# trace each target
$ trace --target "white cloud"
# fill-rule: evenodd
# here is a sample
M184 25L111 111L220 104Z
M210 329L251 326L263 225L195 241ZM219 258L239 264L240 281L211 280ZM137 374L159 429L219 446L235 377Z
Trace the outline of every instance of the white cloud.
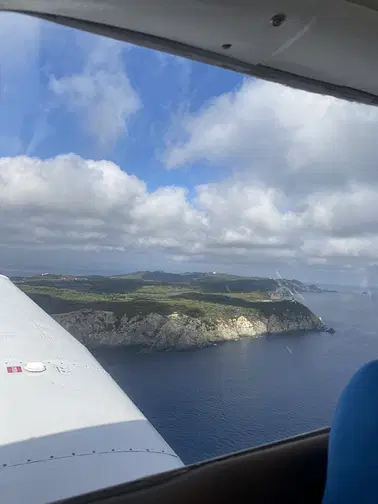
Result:
M187 114L182 120L179 128L175 125L174 137L182 139L167 146L164 159L169 170L183 165L205 160L215 164L224 164L248 171L249 175L270 185L279 186L287 192L301 192L328 187L338 188L353 180L378 182L378 171L374 168L378 149L376 140L378 133L378 109L303 92L271 83L247 79L238 89L214 98L195 114Z
M179 263L204 263L209 267L257 268L261 265L273 272L289 263L298 267L331 265L339 267L352 263L356 268L378 261L378 233L374 219L378 190L364 186L351 186L347 192L334 194L327 191L311 195L290 208L292 202L281 190L254 183L243 183L237 179L197 186L195 198L190 199L184 187L161 187L154 191L148 191L144 182L133 175L128 175L112 162L86 160L72 154L45 160L26 157L0 158L0 227L1 241L0 256L24 257L27 251L38 250L47 255L87 251L99 253L105 262L109 253L133 254L148 253L150 267L159 266L152 262L157 259Z
M76 249L84 245L99 249L123 249L129 247L134 248L145 245L147 240L153 240L156 246L177 246L187 231L182 227L189 224L197 226L196 213L187 202L185 191L181 188L163 188L151 193L147 191L144 183L136 177L125 173L113 162L84 160L77 156L70 154L47 160L24 157L4 158L0 159L0 199L2 206L0 221L0 231L2 238L2 245L11 246L19 244L25 247L62 247Z
M73 75L60 78L51 77L50 87L54 93L66 103L69 109L79 114L88 134L92 136L103 146L111 146L123 135L127 135L129 119L141 108L141 101L125 72L122 59L123 50L128 47L114 40L97 37L90 51L87 62L82 72Z
M372 235L378 234L378 191L377 186L360 185L353 183L342 190L315 192L308 195L307 202L308 207L307 216L309 224L315 228L321 229L337 238L347 238L351 236Z
M378 157L378 109L302 92L267 82L245 79L237 89L214 98L197 111L183 116L169 131L164 158L167 169L176 169L186 165L198 170L203 162L213 164L214 170L227 168L233 175L228 181L199 189L197 203L212 216L210 237L205 254L209 261L215 251L208 248L214 242L218 255L227 249L234 259L237 249L240 255L237 261L244 255L248 257L245 264L255 264L263 257L272 263L288 260L295 264L300 275L304 264L316 268L328 266L333 270L353 269L376 264L378 256L378 173L376 161Z
M113 162L89 160L70 154L46 160L24 156L0 159L0 260L35 261L36 253L52 264L65 260L73 265L79 253L97 254L98 262L109 263L116 253L120 269L133 269L136 260L144 260L146 267L152 268L174 263L189 269L199 263L210 269L273 275L277 268L284 272L287 266L294 268L299 276L308 269L359 270L378 263L378 172L376 165L378 150L378 113L376 109L297 91L268 83L245 80L238 89L213 99L194 114L186 114L176 123L165 152L165 162L169 169L204 162L214 164L214 169L231 167L229 178L219 182L199 185L189 194L185 187L163 187L150 192L144 181L123 171ZM124 71L121 58L122 48L117 42L101 40L91 47L89 59L82 73L50 81L52 90L84 119L87 131L103 145L115 142L127 129L129 120L142 104Z

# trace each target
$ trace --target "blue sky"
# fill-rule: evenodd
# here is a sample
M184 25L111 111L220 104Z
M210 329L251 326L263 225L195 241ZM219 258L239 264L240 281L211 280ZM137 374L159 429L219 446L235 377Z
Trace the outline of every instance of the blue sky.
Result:
M26 58L26 64L7 72L3 81L8 90L1 100L0 136L13 139L0 145L0 156L30 155L45 159L64 153L73 152L85 158L100 160L104 158L114 161L122 168L127 167L127 171L140 177L147 183L149 189L153 190L162 185L184 185L190 189L199 184L218 180L223 176L218 174L205 162L196 164L194 168L181 171L166 170L159 156L163 147L163 137L168 134L173 118L187 112L196 111L214 96L227 92L242 84L243 77L238 74L180 58L155 52L144 48L115 41L108 47L113 53L116 45L121 50L117 65L126 73L131 84L143 102L142 112L131 116L129 123L129 133L121 134L107 145L99 145L97 138L89 135L83 129L79 115L62 105L51 90L50 81L52 76L59 79L82 72L92 50L99 44L108 42L100 37L50 23L40 21L40 41L37 53ZM33 137L36 130L43 130L44 136L34 146ZM30 58L34 58L33 64L29 64Z
M19 15L0 14L0 202L0 267L3 272L56 271L116 273L138 269L226 271L240 274L295 277L308 281L356 283L376 282L378 261L378 220L375 212L378 193L377 147L378 123L377 110L248 78L237 73L104 38Z

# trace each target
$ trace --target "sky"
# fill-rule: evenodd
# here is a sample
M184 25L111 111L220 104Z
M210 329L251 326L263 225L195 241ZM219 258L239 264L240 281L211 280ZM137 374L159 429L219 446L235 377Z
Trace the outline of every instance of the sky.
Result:
M0 272L7 274L30 274L38 272L114 274L138 270L193 271L220 271L244 275L296 278L314 283L378 284L378 109L296 90L228 71L16 14L0 13Z

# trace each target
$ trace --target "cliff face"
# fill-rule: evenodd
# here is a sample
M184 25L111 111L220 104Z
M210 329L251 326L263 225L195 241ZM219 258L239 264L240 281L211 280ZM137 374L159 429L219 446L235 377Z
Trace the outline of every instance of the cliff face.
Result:
M298 303L293 303L293 309L287 309L280 313L269 314L262 312L251 314L237 315L228 319L222 318L212 318L201 319L178 313L173 313L166 315L151 313L144 315L129 316L125 315L120 316L111 311L88 309L83 309L68 313L53 315L54 319L59 323L87 347L92 348L103 345L120 346L132 346L137 345L153 350L184 349L207 346L215 342L233 340L243 337L258 337L264 334L303 330L307 331L322 330L322 323L309 309Z

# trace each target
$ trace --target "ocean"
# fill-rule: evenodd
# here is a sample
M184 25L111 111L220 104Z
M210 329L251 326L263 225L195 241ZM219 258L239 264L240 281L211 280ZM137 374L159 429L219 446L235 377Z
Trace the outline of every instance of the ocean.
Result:
M128 349L100 349L95 352L95 356L137 405L185 463L191 463L280 439L329 425L337 399L347 381L364 362L378 358L378 298L375 294L361 295L362 290L337 287L339 293L306 294L302 302L320 316L325 324L336 329L336 334L316 333L288 335L273 335L257 339L243 339L237 342L228 342L213 347L183 352L143 353Z

